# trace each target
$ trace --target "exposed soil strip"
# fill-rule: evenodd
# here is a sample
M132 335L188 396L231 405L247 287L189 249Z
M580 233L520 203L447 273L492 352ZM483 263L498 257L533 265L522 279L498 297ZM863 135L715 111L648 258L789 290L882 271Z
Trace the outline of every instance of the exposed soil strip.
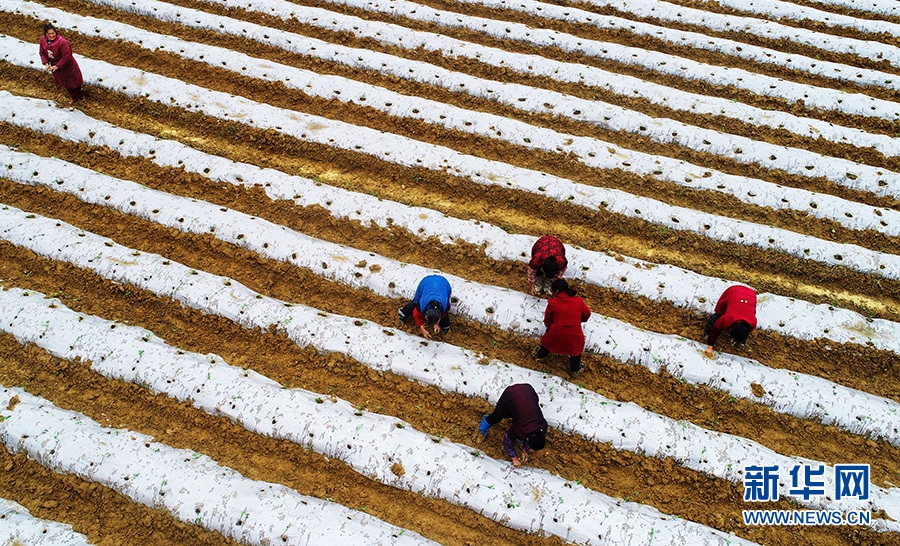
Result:
M708 274L749 282L759 289L856 309L870 315L900 320L900 288L896 283L767 252L709 240L601 211L597 212L497 187L482 187L455 175L405 167L213 119L91 88L91 99L81 107L94 117L152 134L175 138L208 152L411 204L488 222L522 234L559 233L568 244L675 264ZM251 367L280 382L339 396L367 409L401 417L425 432L463 442L500 459L504 456L497 442L477 443L476 423L488 405L365 368L346 356L301 350L282 335L254 332L61 264L0 243L0 275L4 284L59 295L67 305L102 316L129 320L186 349L222 354L231 364ZM524 281L520 263L490 261L479 248L422 240L400 229L364 228L314 207L302 209L286 202L273 203L261 190L230 187L175 169L162 169L143 159L125 159L107 149L67 143L0 124L0 142L69 161L178 194L212 201L330 240L407 261L440 267L465 278L520 290ZM687 471L671 461L625 453L552 431L549 447L534 460L538 466L602 492L647 503L674 514L768 544L897 544L897 536L872 534L855 528L767 528L742 526L739 510L748 508L737 487ZM751 438L781 452L837 463L870 461L875 482L896 484L900 478L897 449L813 423L778 415L759 405L725 398L709 388L687 386L668 376L589 355L587 372L578 379L589 389L618 400L632 400L663 415ZM398 302L324 281L304 271L259 257L205 236L191 238L50 192L21 188L0 180L0 197L150 252L162 253L195 268L229 276L265 294L384 324L395 322ZM0 340L0 373L43 390L48 398L81 411L93 406L95 418L134 423L134 428L172 436L198 413L163 404L139 389L134 399L123 394L133 387L93 377L83 365L55 362L40 351ZM746 352L772 366L794 368L896 397L896 358L860 347L801 342L755 331ZM277 482L292 481L322 497L362 499L369 512L389 510L369 504L370 480L323 473L332 462L310 460L312 478L290 474L308 460L283 456L283 447L237 430L232 441L216 444L221 420L205 417L181 440L187 448L212 445L249 472L271 473ZM195 41L210 42L282 63L350 77L388 88L501 115L522 115L439 89L309 59L294 59L275 49L138 18L126 22ZM461 28L453 33L484 44L646 76L651 80L765 107L773 106L892 136L896 129L888 125L809 110L778 100L699 82L690 82L577 54L504 41ZM224 73L120 44L117 49L102 40L73 35L75 52L156 71L182 71L186 80L270 102L281 100L286 89L249 80L222 81ZM648 327L699 339L702 320L691 312L593 287L581 287L593 308ZM564 357L536 363L528 357L534 342L454 317L452 339L487 356L562 375ZM786 223L829 240L847 241L846 232L807 219L771 216L699 193L693 194L610 173L625 186L666 201L709 202L705 206L769 225ZM429 51L406 52L369 40L232 9L229 14L294 31L437 63L473 75L528 84L528 78L475 62L441 58ZM398 129L432 141L486 148L503 160L569 176L574 162L541 157L408 124ZM436 539L454 544L515 543L538 539L483 528L480 517L463 522L441 502L433 510L444 518ZM0 87L35 96L61 98L44 76L0 63ZM363 120L360 124L398 130L369 112L293 95L294 107ZM669 115L667 109L620 97L622 105L633 102L639 111L715 128L725 122L712 116ZM0 27L34 43L39 32L28 19L12 15ZM432 515L412 509L425 501L414 497L394 510L397 519L411 518L430 529ZM542 79L545 88L603 100L604 90ZM125 20L123 14L70 0L51 4L87 14ZM852 148L823 144L816 152L852 158ZM94 536L119 543L138 543L125 530L109 540L98 525ZM341 11L392 22L397 19L356 8ZM548 127L564 127L559 120L535 117L526 121ZM447 32L435 24L406 21L411 28ZM570 175L603 186L596 174L575 171ZM770 142L786 137L780 131L764 130L760 136ZM160 543L198 543L202 541L169 536ZM9 498L32 498L32 492L13 488ZM713 55L691 49L691 59L715 60ZM797 182L770 172L763 176L791 185ZM81 528L95 526L90 506ZM819 185L808 189L835 194L840 190ZM809 82L808 74L774 73ZM613 41L637 42L627 31ZM207 12L226 13L222 8L202 4ZM648 151L647 143L634 141L633 148ZM137 523L136 532L147 535L147 527ZM849 92L868 90L848 84ZM791 508L778 503L762 508ZM201 7L190 0L178 4Z
M338 396L345 397L345 393L356 393L350 399L365 407L377 406L387 408L395 405L396 392L406 392L406 403L399 406L408 408L404 413L401 409L401 417L406 418L403 413L410 415L410 421L432 434L440 434L452 440L472 442L474 435L474 423L480 410L487 406L482 402L476 401L476 411L460 411L471 403L466 399L459 397L449 407L456 407L456 411L448 411L447 394L439 392L432 388L425 387L424 392L445 401L436 400L430 403L427 398L423 398L422 389L402 379L392 379L387 375L382 375L366 369L361 369L350 360L336 355L316 357L311 353L295 348L284 358L277 357L278 347L290 349L274 339L272 334L262 335L253 331L243 330L233 325L229 326L220 319L205 316L198 322L194 319L185 320L179 317L185 314L179 311L173 315L166 311L157 310L154 314L164 327L171 343L182 329L206 331L210 325L199 323L213 321L226 329L220 333L227 338L237 335L229 344L235 348L237 358L257 369L258 364L268 368L280 362L288 376L301 381L295 374L298 353L309 355L303 360L314 359L310 363L315 369L309 371L321 375L322 367L332 369L343 378L340 382L336 377L324 379L332 387L322 392L331 392ZM180 411L198 413L191 409L171 402L160 396L152 397L142 389L108 381L97 376L82 365L60 362L59 365L66 370L63 374L53 373L54 368L17 366L5 373L17 372L25 375L17 375L12 380L18 382L28 382L32 389L40 390L41 395L50 396L54 403L62 404L58 399L61 392L78 397L69 403L74 407L93 406L83 401L97 399L97 404L103 404L102 409L92 409L90 413L93 418L98 413L113 416L112 421L155 436L161 436L163 428L157 424L155 429L148 430L138 423L130 424L125 417L112 413L115 409L108 405L115 403L120 413L127 407L127 414L136 416L132 418L142 423L146 420L146 415L159 415L166 425L166 442L172 445L179 445L179 433L186 428L185 422L200 422L199 428L204 439L199 443L207 447L204 451L223 463L245 472L245 466L237 464L244 460L252 461L254 468L258 467L257 456L250 456L245 445L249 445L237 438L233 441L240 446L239 451L241 461L223 460L228 457L228 453L221 455L214 449L212 454L210 444L219 445L218 439L223 429L238 429L235 425L226 424L223 419L216 419L217 424L205 424L204 420L196 416L190 419L167 417L172 415L173 406ZM666 484L661 484L655 480L650 481L651 485L627 480L630 485L625 486L625 494L616 495L629 497L635 494L652 504L651 497L656 497L660 490L669 490L675 483L686 489L676 504L683 504L686 498L690 498L688 491L699 486L710 491L710 498L715 498L718 505L723 505L723 512L706 518L714 522L722 522L727 530L738 530L741 526L735 527L734 521L740 518L738 511L742 505L741 496L734 486L723 486L721 482L700 476L663 461L654 463L649 459L625 453L611 452L591 444L585 445L582 441L572 438L554 436L553 441L559 452L550 447L539 455L538 465L549 464L548 469L573 479L582 479L582 484L592 486L587 482L602 483L618 472L611 472L610 466L619 466L623 475L631 474L635 478L645 472L655 473L665 467L668 476ZM116 285L102 280L100 284L109 287L103 291L116 299L125 298L122 302L126 307L121 307L110 301L102 302L103 307L112 304L111 311L115 314L115 309L133 311L128 302L138 303L142 301L155 307L161 303L138 292L116 289ZM835 530L810 528L815 538L809 539L821 543L843 543L839 537L844 533L834 533ZM47 389L41 390L39 386L44 380L59 381L60 377L68 381L76 381L78 385L97 385L96 389L65 387L61 389L52 387L52 383L48 385ZM268 356L263 359L260 354L247 351L246 339L249 334L259 340L254 346L261 342ZM492 456L501 457L499 447L486 444L476 444ZM168 410L143 407L138 403L142 398L170 408ZM283 442L276 442L278 447L266 452L265 458L279 460L272 454L284 452ZM786 533L785 538L772 537L773 544L788 544L793 533ZM878 534L863 532L874 545L881 543ZM735 512L724 511L724 504L728 499L735 503ZM384 392L381 398L370 387L380 383ZM69 379L74 373L87 374L88 380ZM763 540L755 533L756 529L748 529L748 538ZM343 383L346 390L333 388L335 383ZM186 446L197 446L199 442L191 439ZM176 310L178 305L164 304L165 308ZM29 377L37 370L43 370L39 377ZM599 463L603 476L595 475ZM265 449L265 442L254 441L253 445L262 445ZM137 391L138 396L126 395L130 391ZM360 378L365 378L366 388L359 382ZM601 458L602 453L609 453L609 459ZM685 479L674 477L686 472ZM169 428L173 422L178 423L177 427ZM90 298L96 303L102 303L96 298ZM252 477L258 470L247 474ZM183 311L196 316L196 312ZM193 333L183 332L191 338ZM430 420L437 421L434 425L429 424ZM759 530L767 534L770 529ZM57 269L51 265L49 272ZM729 489L731 493L722 494ZM408 386L402 387L403 381ZM826 535L834 535L831 539ZM283 480L268 480L279 482ZM396 415L396 411L389 412ZM293 465L299 464L292 461Z
M431 187L423 188L433 193L437 188L433 185L434 173L424 172L418 175L413 169L413 173L406 169L401 169L397 172L404 172L408 174L399 174L398 178L402 180L410 180L416 183L415 185L419 185L424 182ZM509 197L497 199L502 203L505 203L507 210L502 213L508 219L509 215L518 216L519 210L510 210L510 203L514 203L516 208L527 203L531 198L528 196L524 196L520 193L510 193ZM667 235L666 230L657 228L657 236L664 235L663 239L666 239L667 244L671 244L668 242L673 235L678 240L703 239L689 236L691 235L682 233ZM564 205L549 205L554 207L558 207L562 210L568 209L570 212L564 213L570 221L586 215L584 211L578 211L576 207L568 207ZM285 140L278 138L272 142L279 141L279 144L276 144L274 150L278 150L280 156L282 150L294 148L296 144L291 144L289 140ZM737 252L743 255L750 254L759 254L760 258L758 261L763 261L770 260L772 257L763 252L758 252L752 249L746 249L742 248ZM875 285L875 292L878 298L882 298L884 293L884 287L891 282L882 279L873 284ZM586 239L572 241L590 247L596 245L596 236L590 236ZM785 258L781 257L777 261L779 268L786 266L790 269L794 269L800 266L800 262L792 263L785 263ZM348 154L348 159L344 160L349 164L354 165L358 165L360 160L359 157L352 154ZM597 223L598 215L593 213L591 223L592 227L592 231L596 230L600 225ZM404 200L408 200L412 192L407 184L402 184L408 187L403 189ZM827 271L830 277L841 270L834 268L818 268L823 271ZM447 199L454 200L458 193L455 189L451 189L447 195ZM634 245L622 246L620 252L633 254L633 251L629 251ZM701 264L695 264L695 267L699 267L701 270L708 265L707 256L705 256ZM325 157L333 157L334 152L323 148L321 154ZM149 132L153 133L159 131L168 131L172 129L163 129L149 128ZM535 210L547 210L548 205L543 203ZM273 138L269 135L265 135L260 140L264 142ZM646 229L639 228L631 233L640 232L646 235ZM502 209L498 209L495 204L493 207L493 214L499 213ZM107 109L97 111L96 115L103 117L104 113ZM815 267L807 262L801 266L805 268L811 268ZM821 282L822 277L817 273L810 278L817 278ZM741 278L745 274L736 274L731 277ZM446 179L452 185L458 183L451 179ZM709 246L710 242L702 241L702 246ZM483 189L475 189L474 192L479 193L483 193ZM208 121L205 122L201 121L201 126L208 125ZM493 188L489 193L494 194L498 192ZM750 280L751 283L759 285L761 283ZM383 189L376 189L376 194L383 191ZM655 259L649 256L640 256L638 257ZM701 241L694 243L694 248L700 248L696 246ZM247 127L241 127L241 131L246 131ZM847 285L843 283L840 292ZM849 303L851 307L857 305L856 303ZM195 122L189 126L199 126ZM617 220L618 225L622 225L621 220ZM816 288L816 292L821 289L821 285ZM528 232L530 228L520 230ZM151 107L151 111L155 111L155 107ZM124 122L127 125L134 122ZM815 299L808 297L804 297L804 299ZM832 233L831 238L837 235ZM716 248L719 245L711 245ZM559 228L564 230L570 228ZM872 282L870 280L862 282ZM501 189L500 194L504 193ZM874 310L879 311L876 307ZM378 188L377 184L374 188ZM636 225L641 224L638 222ZM282 158L286 157L282 155Z

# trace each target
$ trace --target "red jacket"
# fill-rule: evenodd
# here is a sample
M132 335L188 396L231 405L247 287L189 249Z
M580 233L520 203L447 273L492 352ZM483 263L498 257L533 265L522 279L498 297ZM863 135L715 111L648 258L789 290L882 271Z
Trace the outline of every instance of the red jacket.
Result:
M573 356L581 355L584 349L585 341L581 323L586 322L590 316L591 312L581 297L571 296L564 292L560 292L554 297L548 300L544 318L544 323L548 330L541 338L541 345L552 353Z
M565 248L562 242L554 236L550 235L545 235L538 239L532 247L532 256L528 266L532 269L536 271L540 269L544 261L549 258L553 258L556 262L557 268L560 272L566 270L568 263L565 254Z
M730 328L736 321L744 321L750 326L751 331L756 328L757 324L756 312L757 296L756 292L751 288L744 286L734 285L725 290L719 299L714 311L719 317L710 329L708 336L708 345L714 345L721 333Z
M75 89L83 85L83 77L79 67L71 52L71 48L67 40L58 34L52 43L48 43L46 37L41 36L39 48L39 52L42 64L50 64L56 66L57 70L53 74L54 83L59 86L68 89Z

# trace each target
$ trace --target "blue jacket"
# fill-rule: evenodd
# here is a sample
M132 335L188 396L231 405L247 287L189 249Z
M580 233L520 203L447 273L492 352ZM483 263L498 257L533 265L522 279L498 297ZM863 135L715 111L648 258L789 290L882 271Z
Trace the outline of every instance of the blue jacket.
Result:
M413 301L420 313L424 313L428 305L433 301L438 303L442 315L448 312L450 307L451 287L448 281L443 277L439 275L431 275L423 278L417 287Z

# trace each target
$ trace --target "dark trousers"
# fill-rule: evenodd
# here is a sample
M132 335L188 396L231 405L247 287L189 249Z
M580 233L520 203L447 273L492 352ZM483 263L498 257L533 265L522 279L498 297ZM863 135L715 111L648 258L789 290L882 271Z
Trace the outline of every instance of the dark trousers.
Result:
M581 359L581 354L576 356L570 356L570 371L578 371L582 368ZM551 352L542 345L538 349L536 353L537 358L543 358L549 355Z
M708 336L710 331L715 323L721 316L713 313L709 318L705 327L704 336Z
M445 333L449 330L450 326L449 313L444 313L439 321L439 325ZM401 308L401 310L406 317L411 317L416 306L414 302L411 301Z
M69 95L73 102L82 100L84 98L84 94L81 86L71 89L67 88L66 89Z

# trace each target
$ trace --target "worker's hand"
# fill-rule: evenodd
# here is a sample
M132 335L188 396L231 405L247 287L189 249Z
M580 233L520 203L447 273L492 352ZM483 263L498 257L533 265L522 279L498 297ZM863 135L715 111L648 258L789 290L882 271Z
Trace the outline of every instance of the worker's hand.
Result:
M487 414L484 414L481 421L479 426L479 430L483 437L486 437L491 426L487 421Z
M439 324L435 324L433 327L433 331L435 335L436 334L439 332L440 328Z
M531 287L531 295L536 296L538 293L537 289L533 284Z
M521 457L521 461L522 463L526 463L529 459L529 454L527 451L523 451Z
M709 358L713 358L714 356L714 350L713 346L708 346L706 350L705 351L705 355Z
M513 458L512 456L512 462L515 467L521 467L521 463L518 457L514 456Z
M52 73L56 71L58 67L56 66L50 66L48 70Z
M431 339L431 336L428 331L423 324L421 327L420 325L420 329L424 337L429 340Z

